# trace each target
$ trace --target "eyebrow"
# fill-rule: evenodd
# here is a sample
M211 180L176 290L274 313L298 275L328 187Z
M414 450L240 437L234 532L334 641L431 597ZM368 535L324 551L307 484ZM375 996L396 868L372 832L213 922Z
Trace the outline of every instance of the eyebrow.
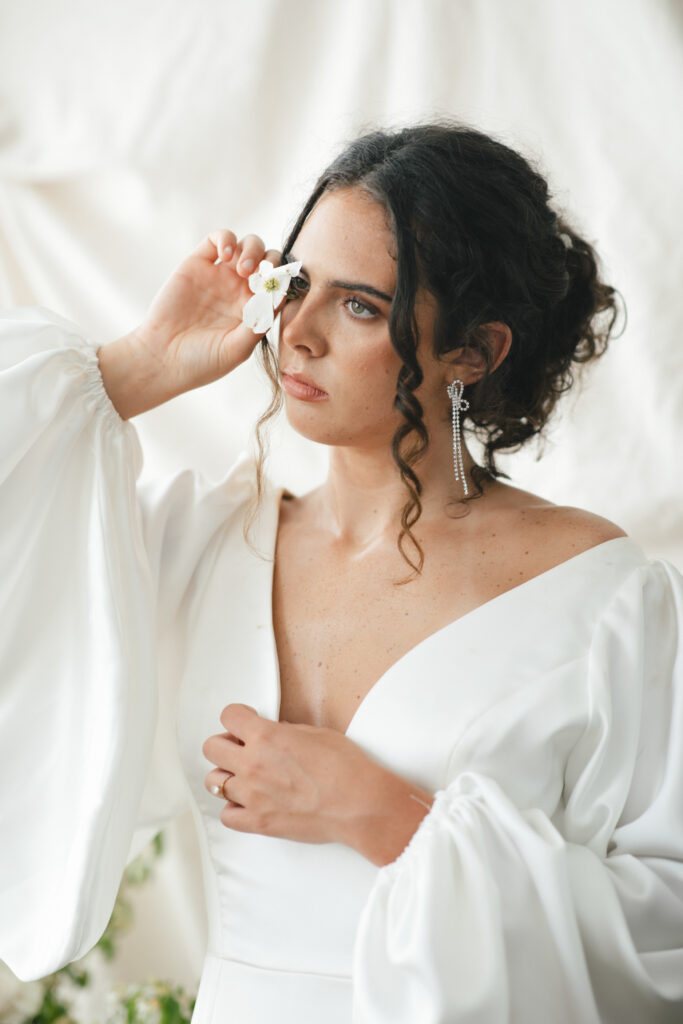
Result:
M393 300L393 296L381 291L373 286L362 282L352 282L337 280L328 280L326 283L328 287L334 287L351 291L360 291L391 304ZM285 253L283 256L283 263L296 262L296 256L292 253ZM301 270L306 273L305 268L302 266Z

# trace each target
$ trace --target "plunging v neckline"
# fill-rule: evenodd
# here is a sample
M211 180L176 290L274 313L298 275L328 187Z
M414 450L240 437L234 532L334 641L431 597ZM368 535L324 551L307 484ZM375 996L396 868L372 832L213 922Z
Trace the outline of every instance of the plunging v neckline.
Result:
M403 663L472 617L487 613L502 600L529 588L534 584L566 569L587 556L610 545L627 543L632 546L636 543L631 537L623 536L601 542L498 594L428 634L410 648L387 668L370 687L359 703L346 728L341 734L349 738L360 714L374 692L385 684L385 680L394 674ZM275 511L272 533L268 538L268 556L270 567L266 585L269 590L269 626L274 665L274 673L277 685L277 704L275 721L279 721L282 701L279 659L274 627L273 604L274 564L280 517L282 496L287 489L283 487L275 491Z

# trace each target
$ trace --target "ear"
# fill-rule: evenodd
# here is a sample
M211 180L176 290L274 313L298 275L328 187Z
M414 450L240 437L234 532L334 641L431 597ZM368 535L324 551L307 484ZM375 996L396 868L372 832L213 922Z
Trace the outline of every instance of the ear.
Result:
M450 352L444 359L449 368L447 384L451 382L454 373L456 379L461 379L466 386L479 380L484 375L486 366L484 357L480 351L469 346L464 346ZM508 325L501 322L489 322L480 328L493 359L491 372L497 369L509 352L512 341L512 332Z

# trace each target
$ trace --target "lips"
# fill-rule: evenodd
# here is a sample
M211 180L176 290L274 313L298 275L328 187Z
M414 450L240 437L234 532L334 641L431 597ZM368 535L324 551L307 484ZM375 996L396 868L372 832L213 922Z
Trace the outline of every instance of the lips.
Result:
M287 377L291 380L295 381L304 386L312 389L324 395L328 394L324 390L317 385L314 381L302 374L288 371L281 371L281 377Z

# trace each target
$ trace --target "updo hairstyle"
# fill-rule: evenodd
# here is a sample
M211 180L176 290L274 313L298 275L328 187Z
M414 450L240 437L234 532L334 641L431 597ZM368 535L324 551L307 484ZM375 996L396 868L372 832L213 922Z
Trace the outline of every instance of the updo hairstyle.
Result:
M613 288L601 281L595 251L551 206L548 183L541 173L516 151L481 132L460 124L440 122L365 134L350 143L322 173L284 243L283 252L291 252L305 222L322 196L337 189L360 188L384 208L396 242L397 280L389 320L390 339L402 362L396 384L395 406L403 418L392 440L392 454L407 493L396 544L415 574L420 572L425 558L412 530L422 511L419 461L430 443L421 405L415 394L424 377L418 359L414 312L417 290L421 285L435 297L437 308L432 351L440 358L465 345L480 352L487 367L482 378L464 389L469 408L463 418L463 433L473 432L483 446L484 464L473 468L474 493L458 500L461 505L481 495L483 480L509 476L496 466L496 452L516 450L543 431L560 396L573 385L575 368L602 355L612 334L618 312ZM270 406L257 425L259 499L264 451L260 429L281 406L282 398L274 353L264 338L260 349L276 393ZM495 321L507 323L513 336L510 351L494 373L485 325ZM406 541L411 542L416 561L405 552Z

